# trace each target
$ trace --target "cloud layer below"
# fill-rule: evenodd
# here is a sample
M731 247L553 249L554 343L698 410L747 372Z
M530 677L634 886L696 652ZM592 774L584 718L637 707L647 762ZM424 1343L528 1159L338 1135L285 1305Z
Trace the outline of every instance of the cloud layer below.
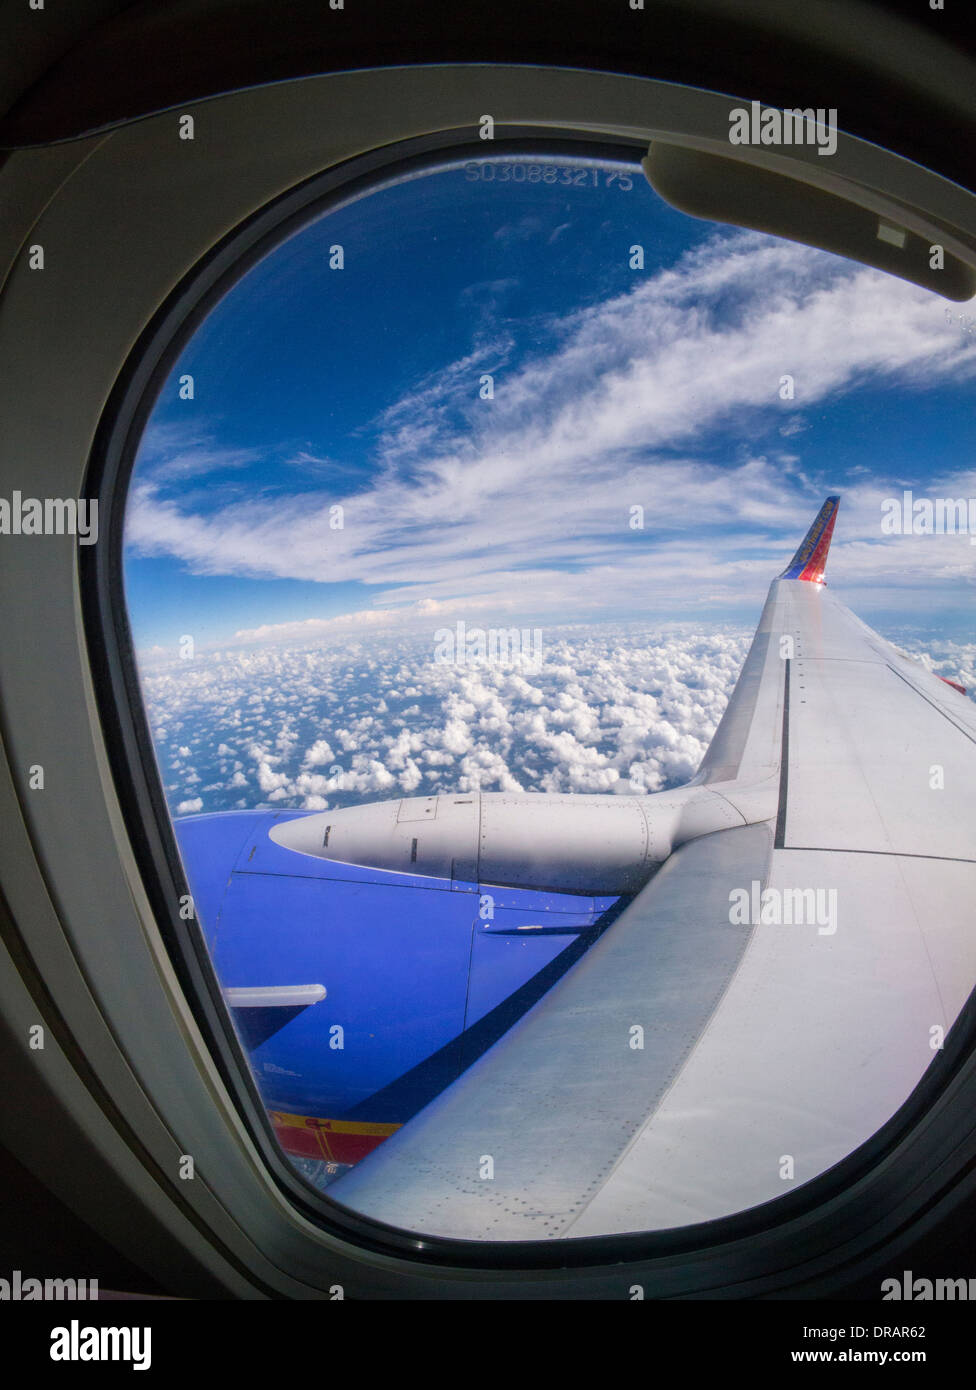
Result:
M751 638L750 633L603 624L545 631L542 661L505 667L439 664L430 634L332 642L329 646L237 649L144 669L143 689L170 808L177 815L263 806L310 810L393 797L479 789L626 794L652 792L683 783L695 773L731 694ZM976 647L946 642L922 657L936 671L976 688Z

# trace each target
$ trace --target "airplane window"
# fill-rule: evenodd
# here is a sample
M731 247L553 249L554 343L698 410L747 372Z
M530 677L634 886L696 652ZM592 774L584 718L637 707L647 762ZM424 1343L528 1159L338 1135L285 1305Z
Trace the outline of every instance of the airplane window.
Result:
M335 1201L405 1229L485 1241L548 1239L668 1228L729 1215L795 1190L844 1158L893 1116L938 1054L976 979L976 939L961 909L976 888L968 806L976 731L976 643L972 630L976 319L965 305L826 251L684 215L653 192L636 161L520 151L443 160L332 204L243 273L184 343L149 415L128 488L124 533L125 600L155 757L200 931L280 1146L299 1173Z

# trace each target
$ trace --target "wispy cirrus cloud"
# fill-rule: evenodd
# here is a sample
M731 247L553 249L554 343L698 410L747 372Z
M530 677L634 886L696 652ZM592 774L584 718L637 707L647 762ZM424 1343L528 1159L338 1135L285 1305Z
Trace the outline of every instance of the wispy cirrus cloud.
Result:
M181 484L190 478L213 475L218 472L246 468L261 459L261 450L257 448L225 447L216 442L213 434L198 428L154 421L147 428L140 443L139 470L143 478L155 488L176 483Z
M815 408L864 387L920 388L970 382L976 374L976 344L947 330L942 302L922 289L813 250L751 233L722 233L621 295L539 324L539 348L517 360L506 336L461 356L396 399L373 426L370 482L346 493L257 496L234 497L218 507L196 508L160 484L162 476L204 476L208 450L175 434L152 439L130 499L125 539L137 554L172 556L197 574L257 576L329 582L357 580L373 589L377 609L408 617L418 603L485 602L501 611L555 611L569 603L588 616L619 604L623 590L662 604L717 601L761 589L792 550L826 489L844 491L843 523L832 564L854 586L972 576L975 555L965 538L881 537L880 502L891 488L874 473L856 479L812 473L798 454ZM945 496L976 487L976 475L966 459L941 479ZM247 450L214 455L214 470L254 461ZM479 399L479 376L494 374L494 399ZM787 373L795 382L795 400L780 400L780 381ZM337 497L345 511L341 530L330 524ZM632 529L634 506L644 507L644 530Z

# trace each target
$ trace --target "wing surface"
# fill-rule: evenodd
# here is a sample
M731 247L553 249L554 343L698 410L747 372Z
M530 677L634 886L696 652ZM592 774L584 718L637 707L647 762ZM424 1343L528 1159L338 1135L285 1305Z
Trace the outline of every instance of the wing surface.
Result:
M696 838L677 850L594 946L526 1015L446 1091L331 1189L337 1200L392 1224L428 1233L476 1239L521 1240L667 1228L715 1218L768 1201L829 1168L871 1136L899 1108L937 1055L935 1030L948 1031L976 981L976 705L860 622L822 583L837 501L829 498L787 571L809 575L774 580L741 676L697 777L737 805L749 824Z

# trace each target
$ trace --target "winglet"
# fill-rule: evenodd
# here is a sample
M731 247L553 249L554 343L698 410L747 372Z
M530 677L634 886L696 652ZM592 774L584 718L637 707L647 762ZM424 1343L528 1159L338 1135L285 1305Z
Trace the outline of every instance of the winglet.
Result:
M833 496L827 498L789 565L779 577L785 579L794 579L823 584L827 557L839 506L840 497Z

